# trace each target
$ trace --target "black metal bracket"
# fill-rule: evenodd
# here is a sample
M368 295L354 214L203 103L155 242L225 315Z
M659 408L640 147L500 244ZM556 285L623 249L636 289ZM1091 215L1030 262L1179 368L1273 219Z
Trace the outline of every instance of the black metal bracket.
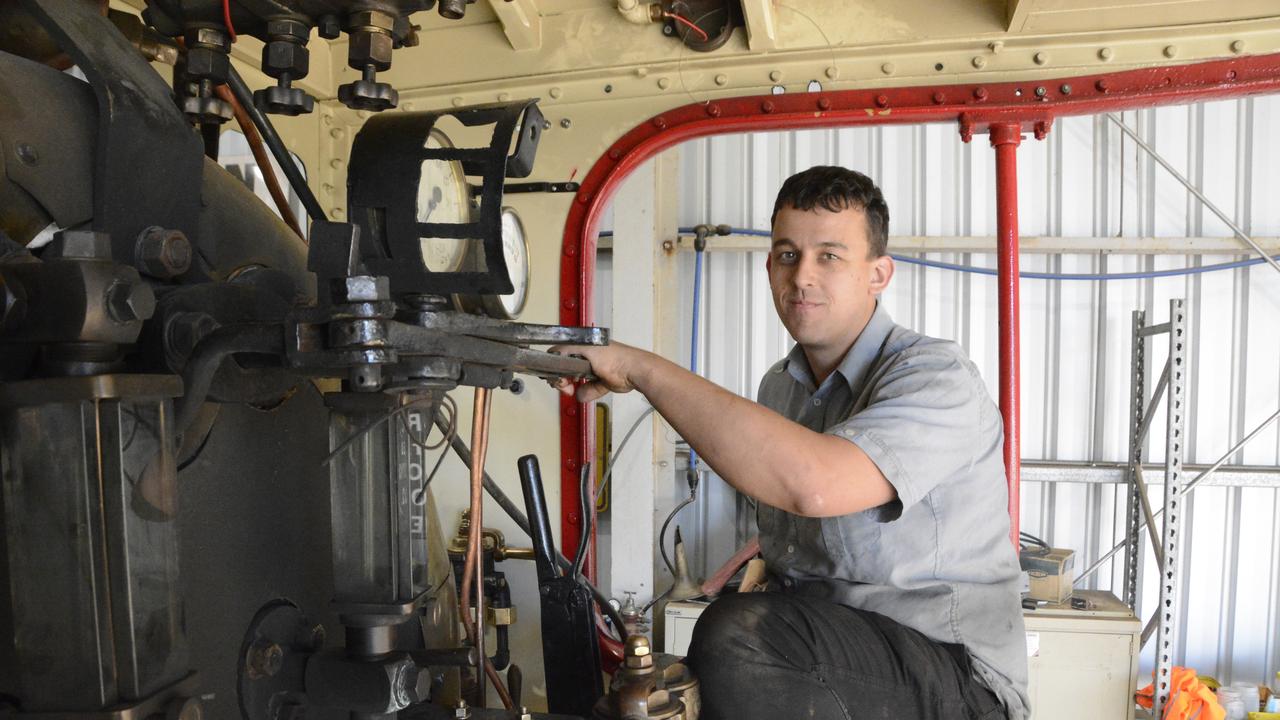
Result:
M576 193L580 188L580 183L569 181L560 183L552 182L538 182L507 184L504 189L507 194L544 192L549 193Z
M507 294L514 291L502 250L501 217L505 177L523 178L530 174L544 122L534 99L428 112L384 114L370 119L356 136L350 157L348 199L350 218L360 229L361 257L370 274L389 277L392 295ZM474 221L463 223L418 222L417 202L424 160L459 162L468 177L481 177L480 206ZM484 270L429 271L422 257L422 238L450 238L483 243ZM466 127L493 126L487 147L425 147L433 127L444 116L454 117Z
M25 6L83 71L98 100L98 129L93 168L93 229L111 235L114 259L132 265L136 240L141 231L152 224L181 231L194 242L197 237L196 221L199 215L203 156L203 145L173 102L167 85L107 18L99 14L95 5L85 3L26 1Z

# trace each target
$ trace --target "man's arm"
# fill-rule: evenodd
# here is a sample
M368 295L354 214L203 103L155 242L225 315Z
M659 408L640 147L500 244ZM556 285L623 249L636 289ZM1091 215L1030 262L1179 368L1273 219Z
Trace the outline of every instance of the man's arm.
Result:
M618 343L603 347L561 347L559 352L580 354L590 361L599 381L577 388L577 398L584 402L596 399L609 392L640 391L672 426L721 477L738 490L769 505L797 515L812 517L838 516L877 507L896 499L896 492L872 460L855 444L843 438L812 431L762 406L738 396L654 354ZM568 393L570 386L562 382L561 389Z

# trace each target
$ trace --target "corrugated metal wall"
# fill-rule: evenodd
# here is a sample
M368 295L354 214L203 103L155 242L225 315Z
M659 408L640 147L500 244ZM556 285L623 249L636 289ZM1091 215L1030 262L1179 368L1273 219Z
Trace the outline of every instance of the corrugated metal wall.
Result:
M1280 279L1267 265L1153 280L1096 282L1024 280L1022 295L1023 452L1026 460L1115 461L1126 460L1131 310L1145 308L1152 323L1167 319L1169 298L1185 297L1192 308L1187 462L1210 463L1280 405ZM966 146L950 124L736 135L695 141L681 147L681 225L709 222L767 230L775 192L789 173L817 164L841 164L867 173L881 184L891 209L891 236L988 236L994 233L994 155L982 138ZM1117 237L1114 254L1024 254L1023 269L1068 273L1100 273L1206 265L1245 257L1124 254L1124 236L1231 236L1228 228L1103 117L1060 119L1045 142L1026 139L1019 151L1020 221L1024 236ZM1184 617L1178 660L1225 680L1273 680L1280 664L1280 492L1272 487L1205 487L1196 492L1185 516ZM1280 142L1270 130L1280 126L1280 98L1268 97L1125 113L1122 118L1254 236L1280 236ZM762 252L717 252L706 257L706 306L701 347L705 376L751 398L764 370L787 351L790 341L771 308ZM898 323L961 343L981 369L995 397L997 376L995 278L901 264L884 301ZM1030 482L1023 484L1023 528L1059 546L1076 548L1083 567L1123 537L1123 487L1105 484ZM719 480L712 480L701 504L698 561L704 572L723 559L746 531L745 512ZM1230 462L1275 467L1280 461L1280 430L1273 426ZM1140 602L1149 616L1158 592L1148 548ZM937 253L928 258L994 268L993 255ZM1162 460L1163 409L1152 429L1147 458ZM1103 568L1095 586L1119 588L1120 562ZM692 258L684 257L683 288L692 287ZM1167 352L1158 341L1149 358Z

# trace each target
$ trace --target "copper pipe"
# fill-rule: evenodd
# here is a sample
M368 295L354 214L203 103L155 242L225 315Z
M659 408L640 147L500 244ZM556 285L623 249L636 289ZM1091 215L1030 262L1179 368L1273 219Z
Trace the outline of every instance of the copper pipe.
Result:
M485 459L487 455L488 435L492 396L489 389L477 387L475 393L472 434L473 455L470 470L470 520L467 557L465 561L460 602L465 629L483 664L482 672L477 672L478 700L481 707L485 705L485 676L493 683L506 709L513 709L512 700L485 651L484 642L483 574L480 569L482 550L483 512L483 483ZM474 590L476 600L475 618L472 620L471 595Z
M226 84L215 86L215 92L219 98L230 105L258 166L261 171L269 192L284 221L306 244L307 238L291 208L272 166L259 132L247 113L237 100Z

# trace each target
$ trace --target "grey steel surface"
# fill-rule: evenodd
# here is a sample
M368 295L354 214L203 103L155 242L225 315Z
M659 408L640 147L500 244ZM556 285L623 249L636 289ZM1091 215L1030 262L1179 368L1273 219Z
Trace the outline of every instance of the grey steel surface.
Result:
M1129 465L1126 477L1128 484L1126 512L1127 523L1124 565L1124 585L1123 600L1131 608L1136 606L1137 580L1141 546L1138 532L1140 503L1139 493L1146 493L1135 480L1141 467L1143 446L1141 428L1148 426L1146 421L1147 409L1145 405L1145 344L1142 338L1142 330L1145 324L1145 311L1137 310L1132 314L1129 434ZM1153 397L1152 408L1156 402Z
M1159 718L1172 695L1172 677L1179 624L1181 577L1183 500L1181 496L1186 439L1184 435L1186 411L1187 359L1188 354L1187 319L1184 299L1172 299L1170 303L1169 355L1170 377L1168 386L1164 494L1164 522L1161 535L1163 558L1157 614L1155 691L1153 701L1153 713Z
M447 311L420 313L413 318L414 323L421 327L457 334L517 344L545 345L560 344L589 345L604 345L608 343L609 329L597 327L576 327L553 325L543 325L496 320L483 316Z

